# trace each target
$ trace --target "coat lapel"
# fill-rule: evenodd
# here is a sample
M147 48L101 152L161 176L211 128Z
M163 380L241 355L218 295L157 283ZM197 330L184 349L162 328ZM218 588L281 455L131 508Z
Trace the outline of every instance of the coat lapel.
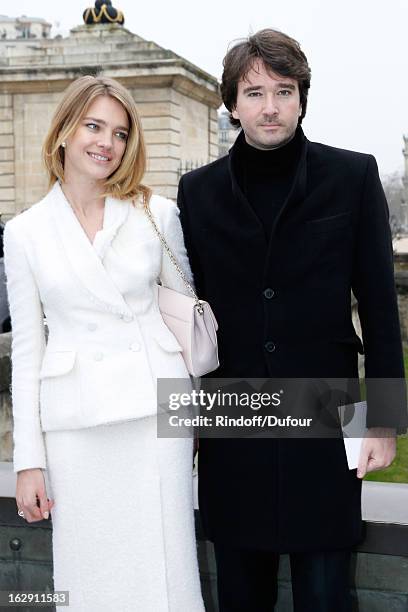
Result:
M266 239L261 222L239 186L236 174L239 170L239 164L237 158L240 143L245 136L242 131L230 151L229 160L229 172L231 179L231 186L235 201L240 207L246 216L248 223L255 227L259 235L259 244L264 252L264 277L265 283L270 276L271 269L274 264L274 249L276 246L276 235L279 230L279 225L286 214L306 198L307 176L307 163L308 141L301 130L302 138L302 144L300 156L295 175L290 191L274 222L270 236L269 243Z
M274 222L269 242L267 240L260 220L242 190L237 179L237 175L239 168L238 152L244 136L243 130L238 136L236 141L229 152L228 165L231 182L232 193L236 202L247 219L247 222L252 224L257 230L265 248L265 256L270 252L275 232L282 218L286 213L290 209L304 199L306 194L307 174L307 158L308 142L301 129L302 141L302 146L300 156L295 175L290 191Z
M273 277L273 271L276 264L275 250L280 248L277 242L277 235L282 221L287 214L297 206L301 204L306 199L307 177L307 164L308 142L302 131L303 141L300 157L291 189L286 199L275 220L270 237L263 273L264 285L268 285L268 280Z
M302 131L302 146L297 168L290 191L276 218L272 229L271 238L271 242L278 225L287 211L303 201L306 196L307 174L307 158L308 142Z
M236 204L240 207L241 211L246 218L248 224L250 224L259 235L261 243L265 250L265 254L266 256L267 242L264 230L262 224L241 188L238 181L237 174L240 170L240 165L238 157L238 153L241 143L244 138L244 132L241 131L230 151L228 159L228 165L231 182L231 187Z
M47 197L58 238L72 269L88 296L95 305L104 310L120 315L132 315L131 310L107 273L102 262L103 256L122 225L125 221L129 212L129 202L124 202L110 198L106 198L103 230L96 237L94 247L90 242L62 191L57 181Z

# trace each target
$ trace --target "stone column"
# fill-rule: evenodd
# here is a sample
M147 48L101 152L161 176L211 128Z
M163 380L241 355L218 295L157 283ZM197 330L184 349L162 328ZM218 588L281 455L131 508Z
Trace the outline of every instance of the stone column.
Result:
M2 214L9 214L14 212L15 189L14 162L14 146L13 121L12 94L0 93L0 209Z

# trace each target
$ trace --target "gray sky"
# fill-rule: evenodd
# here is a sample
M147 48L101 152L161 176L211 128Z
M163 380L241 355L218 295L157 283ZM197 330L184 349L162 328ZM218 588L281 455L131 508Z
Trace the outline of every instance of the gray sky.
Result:
M373 153L377 159L382 175L403 170L402 133L408 133L408 0L288 0L278 3L271 0L250 0L239 2L209 0L197 2L182 0L171 2L163 0L112 0L113 6L123 11L125 16L125 27L137 34L177 53L220 79L222 68L222 59L230 42L265 27L273 27L282 30L298 40L307 56L312 70L312 84L309 96L308 112L303 124L305 132L309 139L344 148ZM89 0L70 0L61 3L56 0L25 1L14 0L0 7L0 13L15 16L25 15L43 17L54 24L59 22L59 30L67 34L70 28L82 23L82 11L95 3Z

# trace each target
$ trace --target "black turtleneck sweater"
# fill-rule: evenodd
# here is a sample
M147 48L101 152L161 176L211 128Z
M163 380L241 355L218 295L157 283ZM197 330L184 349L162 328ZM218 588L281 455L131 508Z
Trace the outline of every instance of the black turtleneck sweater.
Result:
M260 150L248 144L242 133L239 138L237 156L237 180L243 192L263 226L267 240L269 240L275 219L286 200L290 192L294 180L302 146L303 132L298 127L292 140L280 148L269 150Z

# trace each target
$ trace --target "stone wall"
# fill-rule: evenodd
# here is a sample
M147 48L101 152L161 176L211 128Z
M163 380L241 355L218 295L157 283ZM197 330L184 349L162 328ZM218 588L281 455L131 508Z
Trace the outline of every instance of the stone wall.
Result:
M217 111L206 104L172 88L135 89L131 90L141 116L143 128L147 146L148 162L148 171L145 178L146 183L153 188L155 192L175 199L177 194L177 188L180 175L180 166L184 166L186 162L193 162L197 165L202 165L216 158L218 153L217 142Z
M51 117L60 95L55 93L26 93L13 95L14 135L15 161L15 212L20 212L43 197L47 188L47 177L41 159L41 150L44 137L47 132Z
M41 161L41 148L53 112L62 93L72 80L84 74L98 74L118 79L131 91L140 112L147 144L148 170L144 180L157 193L175 199L181 167L186 163L203 164L218 158L217 133L217 109L221 102L217 80L181 57L116 25L81 26L72 30L69 37L62 39L46 39L34 42L14 41L0 42L0 212L5 220L39 200L46 193L47 179Z
M182 127L181 138L181 145L183 153L183 161L193 161L197 165L204 165L207 160L218 158L218 132L217 113L215 109L211 109L200 101L194 100L190 100L188 96L179 94L178 99L180 100L181 114L180 119Z
M6 215L14 212L15 208L15 178L14 174L15 148L13 128L13 100L11 94L0 93L0 213Z
M143 88L131 90L141 116L147 147L148 163L147 172L144 180L155 192L172 198L176 198L180 165L192 161L201 165L217 157L217 112L201 102L194 100L167 87L161 88ZM0 99L11 106L0 109L0 117L8 117L14 120L0 121L0 161L0 200L0 210L6 219L14 210L17 214L43 197L47 188L47 179L41 159L41 148L52 115L61 93L42 93L3 95Z
M11 371L10 357L11 345L11 333L0 334L0 462L12 460L12 411L10 391Z

